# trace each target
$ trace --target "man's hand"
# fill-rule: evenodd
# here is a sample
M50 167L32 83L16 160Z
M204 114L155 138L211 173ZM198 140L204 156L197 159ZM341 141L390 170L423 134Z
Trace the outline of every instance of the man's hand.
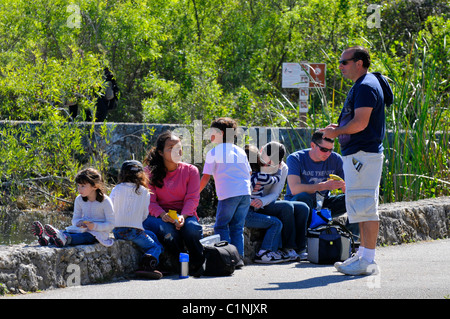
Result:
M323 132L323 138L326 138L333 139L337 137L339 135L336 129L338 128L338 125L336 124L331 124L326 127L326 128L318 130L322 132Z
M330 180L332 179L328 180L314 185L316 185L316 191L322 192L323 191L331 191L339 189L342 189L343 192L345 192L345 183L344 181Z
M341 190L345 191L345 183L344 181L332 180L327 180L327 181L323 183L327 186L325 186L325 190L329 190L330 191L338 189L343 189Z

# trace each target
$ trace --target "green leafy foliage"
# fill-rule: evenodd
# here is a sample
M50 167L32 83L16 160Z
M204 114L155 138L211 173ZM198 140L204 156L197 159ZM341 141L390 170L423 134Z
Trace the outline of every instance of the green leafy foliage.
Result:
M0 119L6 121L1 130L1 182L22 186L24 181L47 180L45 192L55 197L64 196L56 181L71 180L79 166L88 163L107 170L108 158L95 139L95 133L107 137L104 129L83 132L74 124L68 124L68 103L77 102L81 113L74 121L85 120L88 112L95 114L95 100L102 91L103 70L106 66L114 73L120 89L119 105L108 114L108 121L191 124L196 120L202 120L205 125L218 116L230 116L247 126L306 126L314 129L336 121L347 93L352 83L342 78L338 68L338 60L342 50L351 45L365 45L372 54L372 70L381 72L391 79L397 99L388 116L388 128L393 130L395 138L386 148L390 150L385 177L385 201L390 201L448 194L448 135L450 59L449 18L450 6L447 0L396 1L380 1L379 8L368 1L346 0L250 0L213 1L209 0L45 0L2 0L0 6ZM326 89L310 91L309 111L303 124L298 118L298 90L281 88L281 72L282 62L327 62ZM42 121L43 129L17 124L13 121ZM81 138L87 135L91 140L90 150L82 150Z

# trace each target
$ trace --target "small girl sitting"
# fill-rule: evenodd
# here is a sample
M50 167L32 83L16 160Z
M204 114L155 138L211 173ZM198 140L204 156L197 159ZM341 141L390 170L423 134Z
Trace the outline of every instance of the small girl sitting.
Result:
M156 268L159 262L159 257L163 249L154 233L143 228L143 222L149 215L149 208L151 194L147 188L149 181L141 163L135 160L124 161L119 174L119 184L115 186L110 195L114 205L115 217L115 227L113 231L115 238L131 241L139 247L144 254L141 261L142 275L152 279L159 279L163 276Z
M103 191L104 184L100 173L96 170L92 168L88 168L79 172L75 178L79 195L76 197L74 205L74 212L72 220L72 226L68 227L65 231L58 230L54 226L47 224L43 227L39 221L33 222L32 226L34 235L38 237L39 244L45 246L49 244L49 239L58 247L62 247L70 245L76 245L93 244L98 242L107 247L112 246L113 240L108 236L114 226L114 214L112 201Z

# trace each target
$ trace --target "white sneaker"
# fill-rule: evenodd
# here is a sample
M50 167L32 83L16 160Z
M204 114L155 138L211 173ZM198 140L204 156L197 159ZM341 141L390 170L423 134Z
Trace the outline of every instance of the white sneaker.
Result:
M255 263L259 263L272 264L284 262L281 256L275 252L269 251L271 250L266 250L265 252L260 255L256 255L254 261Z
M377 265L374 260L371 264L366 260L362 258L354 258L353 261L346 264L343 263L343 264L337 267L337 270L342 273L348 275L367 275L378 274L379 270Z
M339 267L343 265L346 265L355 261L360 257L355 253L356 254L352 254L352 256L347 259L343 262L336 262L335 261L334 266L337 270L338 268Z
M298 255L294 249L284 249L278 252L280 253L280 254L284 260L285 261L296 261L300 260L300 256Z

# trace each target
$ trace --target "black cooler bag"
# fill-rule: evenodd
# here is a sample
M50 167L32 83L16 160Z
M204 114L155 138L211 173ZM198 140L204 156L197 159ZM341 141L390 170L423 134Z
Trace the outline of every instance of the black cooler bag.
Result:
M235 246L231 244L226 241L221 241L209 246L204 246L204 250L205 262L203 266L204 268L202 275L209 276L228 276L233 274L235 269L236 264L240 261L240 256Z

